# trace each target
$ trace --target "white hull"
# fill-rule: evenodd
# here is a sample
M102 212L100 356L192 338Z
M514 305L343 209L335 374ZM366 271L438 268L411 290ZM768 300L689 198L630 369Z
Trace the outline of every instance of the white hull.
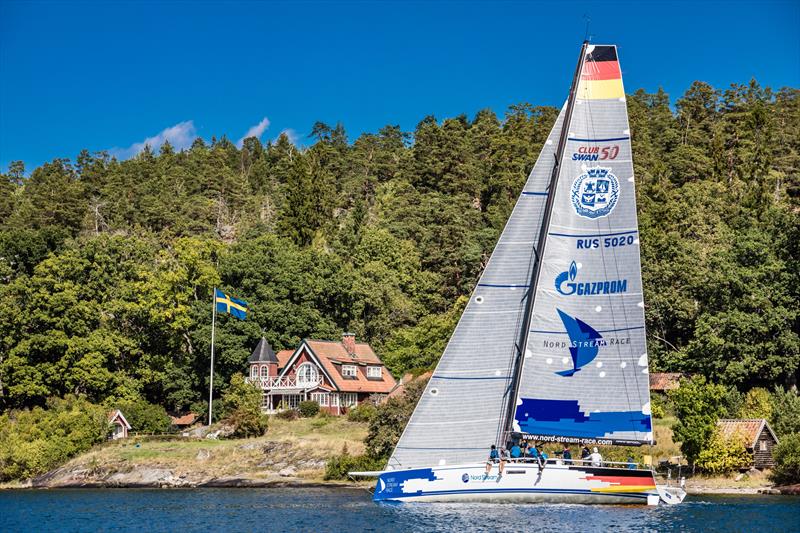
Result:
M498 476L499 468L494 464L488 476L485 472L485 464L472 464L384 472L379 477L374 496L375 501L432 502L494 502L529 503L631 504L658 504L659 496L652 473L648 470L638 470L557 464L549 464L543 469L532 463L508 463L502 476Z

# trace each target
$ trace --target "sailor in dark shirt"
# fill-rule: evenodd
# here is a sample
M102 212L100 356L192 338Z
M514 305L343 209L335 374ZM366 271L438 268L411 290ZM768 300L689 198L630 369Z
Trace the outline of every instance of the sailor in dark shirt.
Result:
M562 457L565 465L566 464L571 464L572 462L571 452L568 446L565 443L562 453Z

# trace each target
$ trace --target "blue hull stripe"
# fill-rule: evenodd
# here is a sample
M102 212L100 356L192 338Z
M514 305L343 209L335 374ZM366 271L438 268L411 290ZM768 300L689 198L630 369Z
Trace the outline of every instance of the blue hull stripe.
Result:
M655 495L655 493L628 493L598 492L582 489L545 489L520 488L516 489L471 489L440 491L422 491L415 493L399 495L384 498L375 496L374 500L395 500L399 499L426 496L457 494L521 494L529 493L536 494L573 494L599 496L605 496L622 497L634 499L646 499L649 494Z
M638 326L634 327L603 330L597 330L597 332L602 333L607 333L624 331L644 329L646 326ZM531 333L548 334L567 334L567 331L554 331L534 330L530 330Z
M638 230L634 230L630 231L612 233L590 234L576 234L554 233L548 233L549 237L550 236L578 238L601 237L610 236L624 235L638 233Z
M522 193L523 196L548 196L548 194L549 193L545 192L524 191Z
M616 137L618 138L596 139L592 139L572 138L568 138L569 141L586 142L593 142L597 143L604 142L621 141L630 139L630 137Z

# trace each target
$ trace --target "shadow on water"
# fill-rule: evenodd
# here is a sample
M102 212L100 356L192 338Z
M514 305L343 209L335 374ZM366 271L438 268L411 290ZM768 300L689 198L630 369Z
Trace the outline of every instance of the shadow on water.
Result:
M276 489L92 490L0 491L0 531L148 531L329 531L344 532L367 531L455 532L490 531L726 531L798 531L800 522L800 498L773 496L689 496L683 505L669 507L508 504L375 504L364 490L311 488Z

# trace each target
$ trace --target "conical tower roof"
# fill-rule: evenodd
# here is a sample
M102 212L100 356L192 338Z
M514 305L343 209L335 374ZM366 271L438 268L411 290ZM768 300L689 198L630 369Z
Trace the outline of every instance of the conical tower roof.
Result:
M267 340L263 336L249 358L249 363L278 363L278 360L273 349Z

